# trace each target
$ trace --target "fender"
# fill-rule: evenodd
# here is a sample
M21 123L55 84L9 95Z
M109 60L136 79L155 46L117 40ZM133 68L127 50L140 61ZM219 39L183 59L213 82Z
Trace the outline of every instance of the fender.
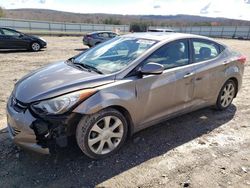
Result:
M135 90L135 84L134 82L130 80L130 81L123 82L119 84L117 83L107 85L100 88L98 92L86 100L76 107L73 111L74 112L82 114L92 114L97 112L103 109L108 107L115 106L121 107L126 110L129 114L131 118L132 123L136 125L138 114L139 112L136 110L137 98Z

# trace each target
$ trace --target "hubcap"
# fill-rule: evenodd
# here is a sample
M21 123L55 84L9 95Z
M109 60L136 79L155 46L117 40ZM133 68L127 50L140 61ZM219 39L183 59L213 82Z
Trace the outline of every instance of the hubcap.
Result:
M222 107L226 107L230 105L234 97L235 93L235 89L233 84L232 83L228 83L224 88L222 93L221 96L221 105Z
M32 48L34 51L38 51L40 49L40 45L38 43L34 43L32 44Z
M121 120L118 118L114 116L108 116L104 117L96 123L94 125L91 129L88 136L88 145L92 152L96 154L106 154L112 151L118 146L122 139L124 130L124 126Z

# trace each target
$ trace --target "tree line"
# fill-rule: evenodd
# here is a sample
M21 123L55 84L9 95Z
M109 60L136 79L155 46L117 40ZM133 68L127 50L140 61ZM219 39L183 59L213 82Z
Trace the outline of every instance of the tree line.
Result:
M3 17L4 16L4 12L2 7L0 7L0 17Z

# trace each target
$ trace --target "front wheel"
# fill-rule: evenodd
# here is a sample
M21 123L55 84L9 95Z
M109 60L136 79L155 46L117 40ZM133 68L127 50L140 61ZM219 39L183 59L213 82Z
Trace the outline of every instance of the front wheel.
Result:
M110 155L114 153L122 146L125 141L127 134L128 127L127 122L124 116L118 111L112 108L108 108L96 113L96 114L84 116L77 126L76 133L76 137L77 143L81 150L88 156L94 159L102 158Z
M37 42L33 42L31 45L31 50L35 52L39 51L41 49L41 45Z
M216 106L218 110L224 110L230 106L236 94L236 85L234 81L232 80L228 80L223 86L220 91L219 96L218 95Z

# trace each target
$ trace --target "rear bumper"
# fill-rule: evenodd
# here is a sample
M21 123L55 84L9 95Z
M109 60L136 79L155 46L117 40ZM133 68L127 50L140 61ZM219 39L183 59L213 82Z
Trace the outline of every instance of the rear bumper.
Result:
M83 40L83 45L89 46L90 45L88 41Z

